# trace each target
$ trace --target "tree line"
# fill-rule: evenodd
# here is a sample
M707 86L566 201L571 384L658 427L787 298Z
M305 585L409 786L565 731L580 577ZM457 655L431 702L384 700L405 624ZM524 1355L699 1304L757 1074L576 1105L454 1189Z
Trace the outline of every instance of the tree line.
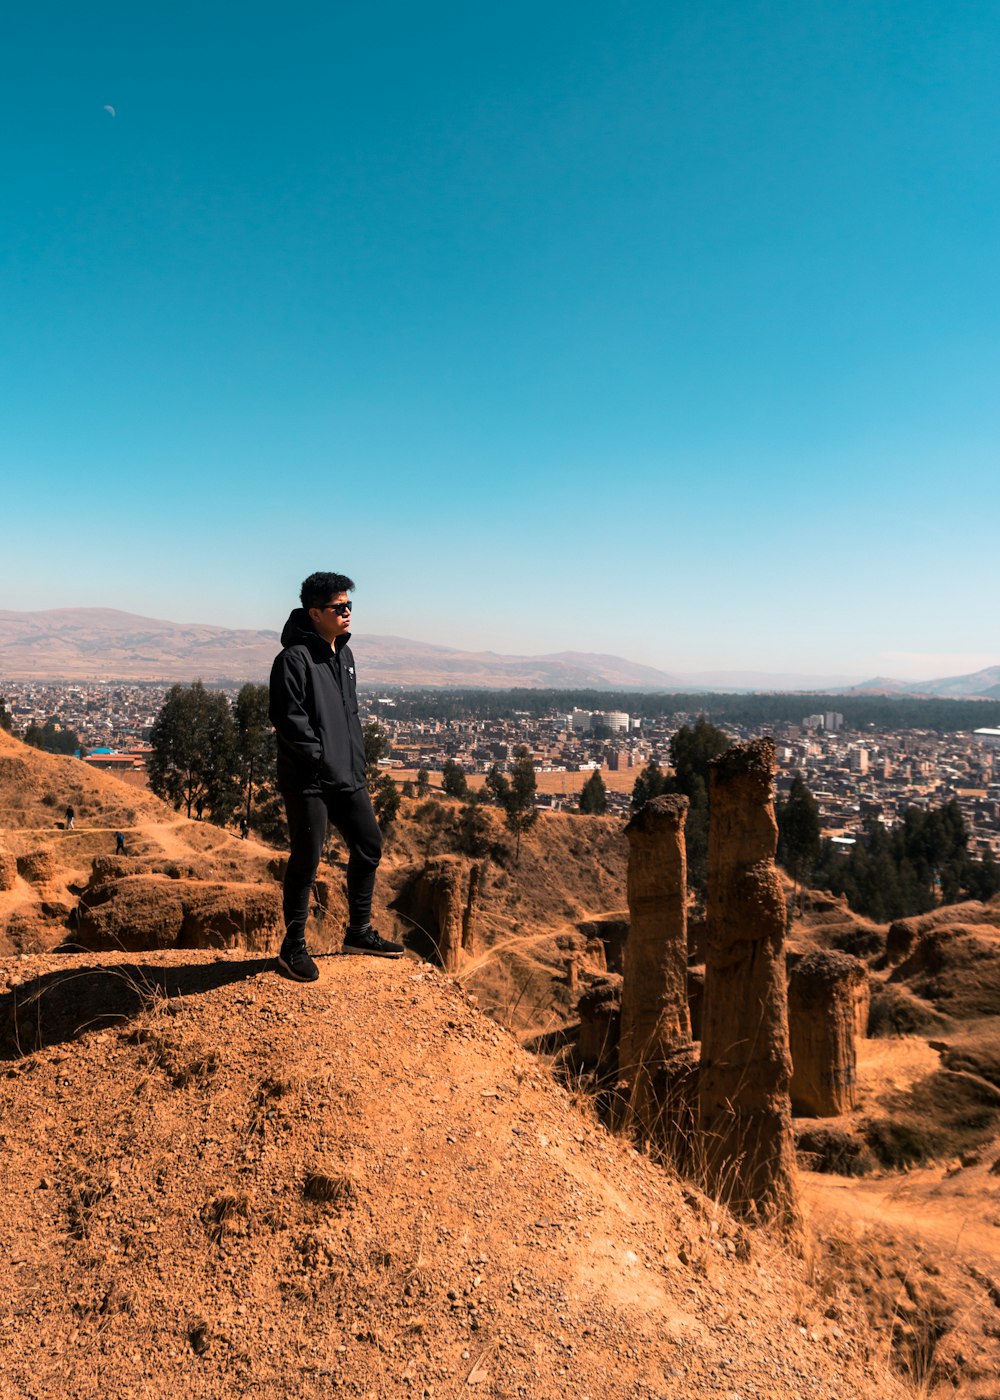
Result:
M874 816L867 818L860 835L847 851L822 837L818 804L800 774L795 774L788 797L776 807L779 830L778 858L796 882L846 897L851 909L878 922L887 922L969 899L987 900L1000 891L1000 866L989 852L979 859L968 851L969 831L958 803L954 799L937 808L908 807L895 827L888 829Z
M755 728L777 723L799 723L806 714L830 711L843 713L846 728L888 730L918 729L950 733L1000 725L1000 700L972 700L869 695L847 695L808 693L771 693L653 692L541 689L480 690L471 689L406 691L395 694L395 713L400 719L501 720L523 717L537 719L576 707L593 711L622 710L648 720L700 714L718 722Z
M193 812L223 826L240 820L266 840L283 843L288 835L277 781L277 740L268 715L269 691L267 684L245 683L232 705L223 691L208 691L200 680L189 686L173 685L152 725L147 769L151 790L190 818ZM374 720L364 726L366 775L375 813L384 832L391 828L400 807L400 795L392 779L379 769L379 761L388 752L389 742Z

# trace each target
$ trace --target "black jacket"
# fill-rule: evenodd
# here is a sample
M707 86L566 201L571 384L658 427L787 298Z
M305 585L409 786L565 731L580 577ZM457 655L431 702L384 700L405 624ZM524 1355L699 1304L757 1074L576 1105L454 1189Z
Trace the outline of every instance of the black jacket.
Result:
M321 784L347 793L365 786L364 738L358 712L354 662L346 633L332 647L314 629L305 609L293 609L281 634L282 652L276 657L271 670L269 714L277 734L277 777L280 790L298 792L319 791Z

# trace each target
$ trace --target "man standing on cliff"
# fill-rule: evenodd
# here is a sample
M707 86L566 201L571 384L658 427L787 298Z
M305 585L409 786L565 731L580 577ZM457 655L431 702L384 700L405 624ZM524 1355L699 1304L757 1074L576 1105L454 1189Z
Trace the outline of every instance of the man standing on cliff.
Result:
M315 981L320 974L306 947L305 930L312 889L329 822L338 830L348 848L347 887L349 922L343 945L344 953L399 958L404 947L382 938L371 926L372 895L383 843L366 786L364 739L358 712L354 661L349 646L352 605L347 593L355 588L351 579L341 574L318 571L303 581L300 597L302 606L292 611L281 634L282 648L271 669L269 715L277 734L277 774L288 822L291 848L283 887L284 938L278 958L279 966L296 981Z

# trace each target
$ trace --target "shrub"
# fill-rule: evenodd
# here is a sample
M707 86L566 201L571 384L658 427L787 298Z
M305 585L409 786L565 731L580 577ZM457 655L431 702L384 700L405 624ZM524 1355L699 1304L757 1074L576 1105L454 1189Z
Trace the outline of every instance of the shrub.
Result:
M875 1157L864 1140L844 1130L833 1128L804 1128L797 1133L797 1149L801 1166L806 1170L855 1177L864 1176L876 1167Z
M892 985L882 985L873 991L869 1015L868 1034L870 1038L916 1035L926 1036L947 1029L950 1024L949 1020L921 1001L904 988Z

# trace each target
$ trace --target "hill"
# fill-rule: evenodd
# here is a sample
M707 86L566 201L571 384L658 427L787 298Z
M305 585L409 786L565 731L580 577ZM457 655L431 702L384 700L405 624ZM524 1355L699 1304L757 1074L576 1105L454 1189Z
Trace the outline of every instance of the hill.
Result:
M274 952L280 941L280 886L285 852L181 815L158 799L68 757L45 754L0 731L0 952L44 951L64 942L93 949L225 947ZM428 865L449 861L465 880L477 871L476 954L461 974L484 1008L527 1033L560 1027L572 1019L575 994L567 965L586 958L595 919L624 915L625 844L616 820L547 813L524 841L518 867L498 810L475 809L472 822L461 805L438 794L425 801L406 800L387 843L374 906L378 924L433 952L440 931L421 904L419 882ZM343 851L335 843L320 870L309 944L322 952L339 948L344 919ZM68 801L77 811L75 830L64 830L63 814ZM115 859L115 831L125 834L129 856ZM598 970L604 955L593 948L589 961Z
M176 952L128 958L33 955L2 965L3 1137L0 1246L9 1262L4 1394L32 1398L159 1395L406 1396L642 1397L731 1395L840 1397L903 1394L886 1370L883 1346L845 1299L807 1331L802 1321L821 1314L803 1269L765 1237L750 1239L720 1210L605 1133L504 1031L469 1005L460 989L425 964L333 960L314 988L289 984L255 958Z
M919 682L904 682L882 677L878 677L851 687L847 693L854 694L864 693L935 698L976 699L1000 699L1000 665L995 665L964 675L940 678Z
M187 821L151 793L124 784L68 756L43 754L0 730L0 953L47 949L76 934L80 907L103 905L102 921L109 926L109 946L171 946L164 932L183 892L185 897L176 932L181 939L184 922L194 938L207 913L214 910L214 924L201 937L202 946L227 942L222 932L234 919L246 929L246 916L269 894L269 905L253 927L262 934L278 925L276 852L253 842L242 842L208 823ZM128 858L115 859L116 832L124 833ZM104 895L113 887L125 907L113 922L109 918L118 901ZM64 813L70 803L77 814L74 829L65 830Z
M51 1151L76 1164L88 1117L94 1114L100 1139L119 1143L112 1152L134 1160L144 1181L161 1146L150 1145L137 1156L124 1137L142 1139L141 1112L130 1096L135 1091L143 1104L146 1083L165 1081L165 1097L149 1101L160 1131L177 1138L188 1153L215 1163L202 1204L175 1208L207 1213L206 1231L226 1243L229 1231L258 1238L259 1201L279 1192L310 1217L293 1213L298 1240L319 1221L318 1202L303 1205L295 1187L275 1185L270 1158L260 1198L238 1188L249 1168L243 1153L262 1123L276 1126L269 1150L279 1156L293 1140L287 1134L312 1122L315 1104L330 1107L333 1120L307 1150L319 1159L329 1142L350 1159L350 1171L325 1173L332 1179L350 1175L352 1184L328 1189L357 1193L357 1163L392 1151L351 1120L358 1084L364 1088L361 1109L366 1118L385 1119L387 1132L412 1138L415 1130L399 1126L395 1103L398 1093L423 1095L428 1118L416 1141L431 1143L434 1154L478 1143L481 1160L434 1173L426 1162L408 1167L409 1179L426 1170L437 1196L457 1191L466 1171L478 1174L487 1191L507 1192L512 1181L488 1154L493 1124L475 1126L471 1144L453 1126L465 1124L470 1111L465 1090L455 1086L465 1072L451 1054L481 1041L482 1011L513 1031L522 1044L560 1052L554 1066L587 1118L586 1143L611 1144L596 1128L585 1077L570 1072L578 996L588 985L601 986L605 968L618 966L629 922L624 897L625 845L617 820L545 813L524 841L518 866L498 810L465 807L434 792L426 801L404 801L401 816L388 841L377 906L379 925L408 940L412 957L398 970L358 968L354 959L322 958L323 977L317 988L295 989L277 979L269 959L280 938L281 853L203 823L186 820L147 793L139 793L70 759L43 754L0 734L0 845L17 860L14 887L0 891L0 948L15 955L0 960L0 972L13 994L0 1004L0 1033L13 1076L21 1085L42 1084L37 1074L54 1076L43 1106L31 1099L11 1099L12 1113L28 1113L40 1134L58 1138ZM996 1177L989 1169L998 1149L988 1143L1000 1119L1000 1067L994 1030L1000 983L1000 906L965 906L885 928L851 914L842 900L807 891L793 931L792 956L817 946L846 950L868 959L874 981L874 1007L882 1039L861 1042L858 1071L861 1096L857 1111L841 1120L798 1120L800 1133L815 1135L803 1144L804 1163L816 1160L816 1129L840 1150L846 1145L867 1156L868 1177L809 1176L805 1193L820 1243L813 1248L806 1268L824 1297L812 1296L799 1274L781 1275L797 1289L796 1314L809 1337L823 1338L832 1322L834 1342L858 1304L885 1329L886 1344L919 1378L960 1376L964 1395L992 1396L1000 1365L996 1358L989 1288L978 1279L993 1280L997 1256L990 1221ZM435 955L450 908L465 911L475 887L474 946L451 983L415 959L422 948ZM341 857L335 847L321 873L318 889L321 906L310 929L311 946L327 954L338 950L343 917ZM108 1181L119 1193L121 1169L98 1154L102 1175L80 1178L75 1165L61 1207L73 1230L89 1230L90 1212L101 1204ZM684 1210L708 1211L709 1239L715 1238L727 1260L745 1247L723 1211L689 1193L681 1198ZM210 1088L237 1084L237 1098L259 1104L244 1113L244 1139L216 1135L213 1124L230 1112L229 1099L211 1100ZM190 1315L196 1354L211 1337L229 1339L234 1303L222 1323L202 1304ZM592 1223L573 1232L561 1215L536 1203L535 1213L569 1232L556 1255L568 1268ZM133 1377L120 1393L150 1393L179 1384L184 1392L198 1394L186 1373L166 1380ZM358 1259L338 1235L340 1254L331 1255L322 1269L323 1287L335 1288L329 1273L359 1271ZM78 1302L78 1309L97 1308L95 1327L109 1326L108 1313L119 1306L118 1284L106 1270L96 1275L111 1291L111 1301ZM514 1102L509 1073L501 1080L486 1086L478 1105L492 1111ZM628 1370L630 1390L602 1391L594 1381L592 1395L657 1395L650 1379ZM906 1178L905 1201L896 1169L900 1142L924 1165ZM510 1130L514 1147L536 1130L551 1139L548 1128L532 1129L535 1100ZM534 1393L514 1360L516 1387L487 1371L495 1393ZM422 999L430 987L447 1012L440 1039ZM63 793L69 792L79 813L76 831L62 830ZM207 1290L210 1266L180 1261L179 1278L198 1277ZM126 829L131 857L110 856L115 828ZM100 1093L118 1101L114 1111L87 1101L89 1076ZM533 1084L552 1087L544 1060L529 1060ZM442 1088L434 1088L436 1056L445 1052L451 1068ZM350 1066L348 1090L329 1088L336 1065ZM682 1245L686 1260L716 1265L714 1255ZM307 1386L333 1380L317 1373L287 1394L321 1393ZM755 1236L761 1267L780 1249ZM750 1394L799 1395L809 1390L767 1389L764 1383ZM219 1180L227 1162L234 1181L231 1202ZM314 1054L323 1062L325 1081L318 1082L308 1064ZM460 1393L457 1371L436 1394ZM376 988L393 988L389 1004L370 1000ZM505 1033L490 1031L492 1046L515 1046ZM441 1228L462 1239L462 1227L449 1215ZM527 1308L530 1299L510 1286L510 1303ZM690 1372L709 1388L677 1394L715 1394L702 1372ZM38 1173L52 1191L58 1178L45 1166ZM614 1157L608 1179L618 1191L619 1157ZM129 1219L140 1220L138 1204L126 1194ZM146 1224L129 1226L140 1238L139 1259L145 1244ZM181 1170L177 1151L159 1176ZM484 1207L463 1197L476 1223ZM340 1039L336 1047L323 1039L321 1023ZM181 1119L191 1111L197 1116L197 1134ZM948 1245L953 1228L962 1236L962 1249ZM357 1225L356 1206L344 1219L352 1232ZM297 1346L305 1347L302 1319L296 1325ZM305 1038L298 1059L294 1039L302 1027ZM394 1100L391 1111L376 1100L379 1092ZM378 1075L361 1068L366 1055L375 1063ZM881 1171L868 1146L871 1141L881 1151ZM116 1089L102 1088L105 1074L115 1076ZM618 1144L613 1150L632 1163L630 1150ZM16 1153L27 1139L7 1136ZM577 1350L564 1356L570 1377ZM315 1291L310 1264L303 1287ZM670 1297L666 1315L674 1317L678 1300ZM625 1248L646 1260L633 1239ZM368 1197L366 1221L378 1214ZM58 943L80 951L52 953ZM899 1233L887 1235L885 1222L893 1221ZM637 1296L647 1296L647 1281L637 1286ZM477 1357L472 1336L464 1350ZM407 1339L396 1333L397 1355ZM554 1387L560 1372L546 1372ZM274 1264L270 1242L263 1255ZM214 1282L216 1295L229 1277ZM114 1125L128 1106L121 1130ZM294 1108L292 1129L284 1114ZM229 1055L248 1061L241 1069ZM415 1373L425 1382L422 1360ZM570 1155L583 1150L576 1138ZM918 1034L896 1039L900 1030ZM396 1086L397 1064L404 1088ZM448 1104L459 1105L453 1120Z
M18 679L102 680L240 681L265 679L280 645L278 630L231 629L203 624L180 624L109 609L69 608L25 613L0 610L0 675ZM495 686L660 690L676 685L678 679L654 668L602 653L566 653L537 656L506 656L491 652L470 652L396 637L361 633L352 641L366 685Z

